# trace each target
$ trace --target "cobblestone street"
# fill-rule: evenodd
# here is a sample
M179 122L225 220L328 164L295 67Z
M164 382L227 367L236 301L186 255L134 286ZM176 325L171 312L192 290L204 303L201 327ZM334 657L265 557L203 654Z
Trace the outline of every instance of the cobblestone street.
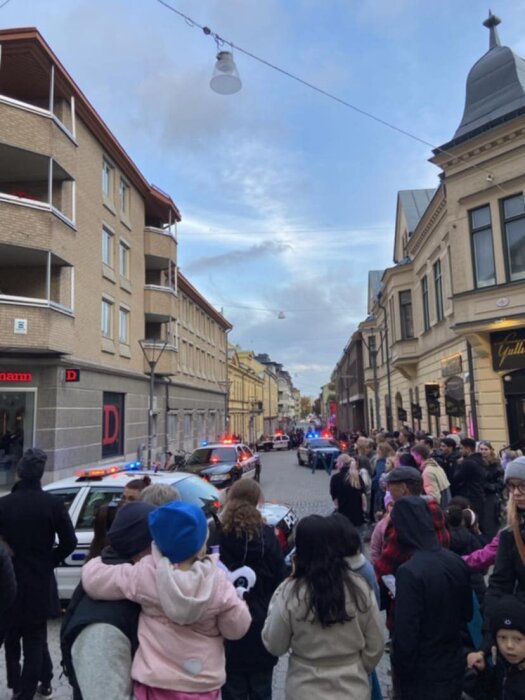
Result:
M325 514L333 510L328 491L328 478L326 473L319 470L313 475L308 468L298 466L295 451L275 453L266 453L262 455L262 474L261 483L266 500L292 503L299 517L313 513ZM51 621L49 625L49 644L51 656L55 665L55 677L53 681L54 698L58 700L70 700L72 696L71 690L65 678L60 676L59 621ZM284 690L287 664L287 658L283 657L274 671L274 700L284 700L285 696ZM377 669L385 699L391 697L391 687L388 655L385 654ZM11 694L6 687L5 674L5 660L2 653L0 661L0 700L10 700Z

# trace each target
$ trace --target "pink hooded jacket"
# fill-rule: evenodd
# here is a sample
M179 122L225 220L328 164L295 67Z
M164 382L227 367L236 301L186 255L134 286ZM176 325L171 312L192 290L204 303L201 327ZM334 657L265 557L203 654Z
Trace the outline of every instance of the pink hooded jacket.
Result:
M471 570L477 572L482 571L495 563L500 536L499 533L484 547L474 551L467 555L461 556Z
M99 557L87 562L82 570L82 584L87 593L94 599L115 600L126 598L141 605L138 630L139 647L132 663L132 678L148 686L187 692L200 693L220 688L225 683L225 659L223 639L241 639L247 632L251 622L251 617L246 603L239 598L233 586L221 569L217 567L218 555L214 555L195 562L189 570L182 570L173 564L153 545L151 554L134 564L104 565Z

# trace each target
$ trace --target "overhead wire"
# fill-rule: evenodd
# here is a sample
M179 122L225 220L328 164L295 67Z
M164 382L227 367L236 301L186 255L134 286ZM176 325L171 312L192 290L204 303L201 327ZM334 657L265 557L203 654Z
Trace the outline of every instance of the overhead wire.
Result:
M222 37L206 26L199 23L164 0L157 0L157 2L184 19L189 26L201 29L205 35L210 36L216 41L217 46L226 45L262 64L301 84L355 112L407 137L431 148L437 154L443 154L453 158L458 158L458 156L444 148L438 146L419 136L345 100L302 78L241 47L233 42ZM470 164L473 168L482 172L493 180L493 172L476 164ZM502 192L507 191L498 183L494 183ZM459 158L460 163L466 161L467 157Z

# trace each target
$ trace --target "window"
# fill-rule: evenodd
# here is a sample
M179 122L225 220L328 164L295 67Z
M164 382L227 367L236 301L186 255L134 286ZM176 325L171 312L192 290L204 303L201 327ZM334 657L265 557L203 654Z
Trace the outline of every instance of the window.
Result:
M369 365L370 367L374 367L374 365L377 361L377 356L376 351L377 353L376 342L376 335L369 337L368 343Z
M125 308L121 307L119 310L119 342L125 344L129 344L129 310Z
M102 302L101 325L102 334L104 337L111 338L112 336L112 317L113 303L106 299L103 299Z
M105 198L112 199L112 190L113 168L107 160L103 159L102 172L102 191Z
M476 288L494 285L496 281L492 230L490 208L488 205L469 212L470 226L473 250L474 275Z
M127 216L129 212L129 187L126 182L122 179L120 179L119 188L119 203L120 213Z
M510 281L515 281L525 279L525 201L523 195L521 194L516 196L503 200L502 205L503 218L504 220L503 225L505 237L505 244L507 260L507 270Z
M113 235L110 231L103 227L102 232L102 262L109 267L113 267L113 243L114 239Z
M122 487L108 486L91 487L88 495L83 505L78 519L77 526L77 530L92 530L97 512L100 507L121 498L123 490Z
M413 324L412 309L411 290L406 290L399 293L400 316L401 324L401 335L402 339L406 339L413 338Z
M435 298L436 304L436 312L437 322L444 319L443 293L442 276L441 261L437 260L433 265L434 279Z
M120 275L125 278L129 280L129 246L121 240L119 246L119 265Z
M428 279L426 275L421 280L422 299L423 319L424 331L428 331L430 327L429 301L428 286Z

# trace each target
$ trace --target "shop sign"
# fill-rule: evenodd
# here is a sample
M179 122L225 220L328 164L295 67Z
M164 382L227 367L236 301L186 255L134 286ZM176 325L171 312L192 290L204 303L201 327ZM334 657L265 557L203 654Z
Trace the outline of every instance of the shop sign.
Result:
M450 378L445 384L445 411L447 415L454 417L460 417L465 415L464 383L462 378L458 376Z
M124 394L111 392L104 392L103 397L102 445L102 458L122 455L124 451Z
M31 372L20 372L0 371L0 382L13 383L21 383L30 382L33 380L33 376Z
M518 369L525 368L525 328L521 328L509 331L495 332L490 335L491 340L493 367L495 371Z
M412 403L411 406L411 414L413 419L417 420L421 420L422 418L422 409L420 405L416 403Z
M429 415L434 416L440 416L441 414L439 398L440 396L440 389L439 384L425 384L425 393L427 408Z
M80 380L80 369L73 368L69 368L65 370L65 381L68 382L79 382Z
M448 357L441 360L441 372L443 378L454 376L462 373L462 357L460 353Z
M405 422L407 419L407 411L401 407L397 407L397 416L399 421Z

